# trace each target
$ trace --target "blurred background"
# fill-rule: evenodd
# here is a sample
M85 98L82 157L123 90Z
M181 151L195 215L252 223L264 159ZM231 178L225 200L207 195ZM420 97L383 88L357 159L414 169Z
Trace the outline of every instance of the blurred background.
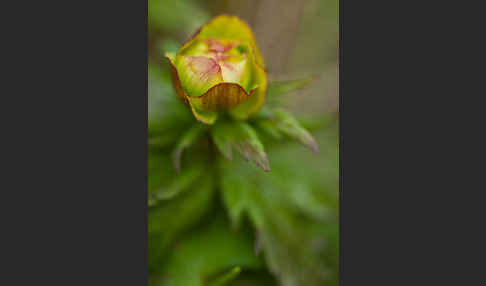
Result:
M275 242L270 235L267 239L275 248L267 247L266 252L273 252L274 261L267 261L268 271L245 271L228 285L300 285L305 286L338 285L338 250L339 246L338 203L339 175L338 94L339 0L209 0L205 1L187 0L148 0L149 8L148 22L149 82L149 136L159 130L164 142L180 135L176 129L173 137L168 135L168 127L156 121L158 114L167 104L158 95L162 93L172 93L167 61L163 57L165 51L176 51L202 25L215 16L221 14L236 15L248 22L254 33L259 47L264 57L270 81L311 77L315 79L309 87L284 95L282 104L289 110L314 134L321 153L315 154L293 142L280 147L270 148L269 158L272 169L264 179L261 170L249 170L246 166L232 173L247 174L262 182L275 205L266 205L268 219L276 222ZM171 285L192 286L185 282L168 284L157 278L160 263L165 263L168 253L176 253L165 246L161 249L159 239L168 241L167 230L159 231L160 225L172 226L181 238L178 228L184 218L177 215L171 222L169 208L162 207L149 213L149 271L155 277L149 285ZM179 258L177 253L167 264L172 271L173 281L183 281L193 262L191 258ZM196 242L186 238L179 249L191 249L191 242L198 246L191 250L203 257L206 250L210 257L220 249L218 245L210 245L212 234L208 234L208 241ZM167 178L173 176L171 163L160 163L161 169ZM277 187L266 182L277 176L288 178L286 182L279 182ZM168 179L151 177L149 170L149 185ZM184 236L207 238L196 230ZM149 161L156 165L156 156L149 154ZM255 261L250 268L260 269L258 265L262 261ZM194 206L199 206L202 198L194 198ZM249 232L249 241L259 240ZM231 170L236 165L226 165L224 170ZM289 209L279 209L279 201ZM211 229L210 225L201 227L200 231ZM189 209L185 201L180 210ZM173 238L176 248L179 238ZM310 277L316 273L324 277ZM307 221L302 213L312 218ZM228 231L214 229L215 233ZM236 249L243 247L236 244ZM263 190L257 189L259 195Z

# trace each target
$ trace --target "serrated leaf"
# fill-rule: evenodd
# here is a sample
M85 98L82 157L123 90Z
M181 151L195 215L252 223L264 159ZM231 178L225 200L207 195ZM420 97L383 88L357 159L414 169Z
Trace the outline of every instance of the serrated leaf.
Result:
M181 168L181 160L182 152L183 152L185 148L187 148L193 144L194 144L197 139L201 136L206 129L207 129L205 125L199 123L195 123L188 131L186 131L179 141L173 153L173 158L174 166L178 173L180 172Z
M260 197L256 193L260 186L259 177L254 175L255 172L261 173L260 170L254 170L257 168L250 165L241 166L242 164L241 160L235 160L235 163L224 160L220 160L219 168L222 175L220 181L222 192L223 201L232 221L233 227L237 228L240 226L244 213L248 213L252 221L257 229L263 227L264 219L264 215L261 209L252 207L254 203L260 201ZM247 211L252 208L251 212Z
M336 193L330 192L322 182L336 177L321 170L337 169L337 165L327 165L328 161L337 162L332 158L320 157L290 145L285 145L280 148L274 147L269 154L272 164L272 173L262 173L237 160L231 162L220 160L221 186L223 201L233 221L237 225L243 215L247 215L258 231L258 238L255 242L257 249L260 245L268 266L283 286L305 286L336 285L337 251L338 232L337 227L337 200L327 200L328 196L337 197ZM333 151L325 149L319 156L329 156ZM332 144L325 146L334 148Z
M223 121L216 124L211 130L212 139L217 147L227 159L232 160L232 148L234 148L248 161L253 161L254 163L265 171L269 171L269 163L263 145L258 138L256 133L251 126L246 123L238 121Z
M319 152L318 144L312 135L289 113L283 110L279 109L275 109L270 111L269 115L257 121L257 125L264 131L276 139L282 138L278 135L284 135L292 139L296 140L300 143L307 147L314 152L317 153Z

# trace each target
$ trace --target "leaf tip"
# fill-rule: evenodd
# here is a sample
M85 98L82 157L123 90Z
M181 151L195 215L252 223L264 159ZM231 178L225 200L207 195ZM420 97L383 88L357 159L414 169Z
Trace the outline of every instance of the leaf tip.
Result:
M257 160L256 163L258 166L262 168L265 172L269 172L270 170L269 161L267 155L265 154L266 155L262 156L261 160Z
M306 146L315 153L318 154L320 153L318 145L314 138L312 138L307 142Z
M173 156L173 165L178 175L179 173L180 175L181 167L181 157L183 149L184 148L178 148L174 151Z

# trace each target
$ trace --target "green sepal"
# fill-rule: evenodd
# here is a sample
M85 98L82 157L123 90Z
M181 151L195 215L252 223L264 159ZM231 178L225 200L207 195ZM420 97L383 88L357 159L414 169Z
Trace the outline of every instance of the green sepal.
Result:
M148 199L148 203L149 207L155 206L159 201L172 199L184 191L188 190L191 185L203 174L203 166L197 166L189 169L175 176L171 183L165 186L152 190L149 194Z
M240 121L223 121L215 124L211 130L211 134L213 141L222 154L229 160L232 160L232 148L234 148L248 161L250 160L265 171L269 171L269 163L263 145L258 138L256 133L250 125Z
M176 170L180 173L181 167L181 159L182 153L184 149L194 144L197 139L202 135L207 128L208 127L200 123L196 123L186 132L184 134L179 141L173 153L173 163Z
M318 154L319 150L318 145L316 141L309 131L308 131L295 119L293 115L281 109L274 109L270 110L266 110L266 114L265 117L260 117L257 121L257 125L265 132L274 138L280 140L282 136L286 136L297 141L307 147L314 152Z

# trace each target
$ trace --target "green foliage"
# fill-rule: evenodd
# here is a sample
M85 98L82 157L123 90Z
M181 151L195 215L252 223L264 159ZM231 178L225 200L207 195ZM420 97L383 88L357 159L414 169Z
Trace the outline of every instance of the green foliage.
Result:
M237 277L237 275L241 273L241 268L238 266L237 266L233 268L218 276L218 277L211 280L207 283L208 285L209 286L220 286L225 285L232 280Z
M194 124L182 137L176 146L176 149L175 149L173 154L174 166L179 173L181 169L181 158L183 150L188 147L195 143L195 142L203 133L207 128L207 126L206 126L201 123L197 124Z
M247 228L236 231L232 230L228 222L224 218L224 214L220 213L215 213L208 224L204 224L190 232L182 239L176 245L164 264L164 268L162 272L152 278L151 285L170 286L188 285L199 286L209 286L224 285L220 283L231 281L242 269L254 270L263 268L263 263L260 257L255 255L253 249L253 239L251 230Z
M202 221L204 215L212 209L214 202L215 187L211 177L206 177L196 184L191 185L187 191L180 195L168 201L164 201L149 209L148 230L148 258L149 272L154 273L160 273L163 269L164 260L176 241L183 233Z
M148 24L149 30L156 29L169 31L174 30L183 30L189 32L196 30L201 25L209 19L208 13L201 8L195 0L148 0Z
M251 160L265 171L269 171L269 163L263 146L252 127L246 123L238 121L221 121L211 128L211 133L213 141L220 151L228 160L232 160L232 146L247 160Z
M170 79L169 74L167 69L159 69L149 64L148 71L148 123L149 145L162 147L174 144L181 134L193 121L192 114L177 98L173 90Z
M296 140L314 152L318 154L318 147L317 143L311 134L304 128L301 125L292 115L285 111L280 109L275 109L266 112L266 117L261 119L262 120L257 121L257 125L264 131L275 139L281 139L283 135L288 137L288 138Z
M314 77L306 77L304 78L291 80L281 81L274 81L269 83L267 93L267 99L264 106L268 107L273 108L281 106L283 101L284 95L295 92L296 91L301 90L309 86L314 81Z
M337 193L333 192L336 188L328 188L336 178L336 173L322 174L318 169L314 169L321 158L310 156L292 146L282 146L269 151L269 159L272 164L272 170L268 173L263 173L250 165L239 162L229 162L225 160L220 160L221 185L223 200L235 226L240 223L244 214L250 218L258 233L258 245L262 248L269 268L280 280L283 286L304 285L325 285L325 281L331 281L336 279L337 256L336 251L337 237L331 237L327 234L337 233ZM300 161L309 164L306 168L295 168L295 164ZM338 142L332 141L323 147L336 148ZM327 149L324 155L329 155L333 150ZM338 159L331 158L336 164ZM334 257L327 260L322 257Z
M269 274L265 272L248 272L246 273L240 274L235 280L228 284L226 285L231 286L278 286L278 285L274 278Z
M337 122L332 118L318 118L319 124L305 124L276 104L267 105L248 121L239 121L224 113L214 125L208 126L197 121L189 109L174 93L168 68L164 66L149 65L149 151L148 156L149 220L149 260L150 286L219 286L223 285L308 286L337 285L338 249L338 142ZM270 83L268 97L274 98L304 87L310 82L306 80ZM299 142L315 152L319 146L319 154L311 152L294 143ZM307 125L316 127L315 137L306 129Z

